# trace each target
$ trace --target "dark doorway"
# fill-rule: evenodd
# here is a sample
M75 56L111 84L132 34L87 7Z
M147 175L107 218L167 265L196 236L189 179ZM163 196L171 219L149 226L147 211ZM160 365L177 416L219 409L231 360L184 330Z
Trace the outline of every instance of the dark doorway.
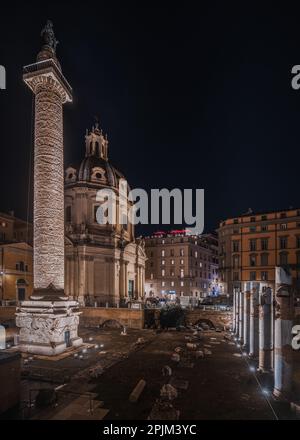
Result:
M24 301L25 299L25 288L23 287L18 287L18 300L20 301Z

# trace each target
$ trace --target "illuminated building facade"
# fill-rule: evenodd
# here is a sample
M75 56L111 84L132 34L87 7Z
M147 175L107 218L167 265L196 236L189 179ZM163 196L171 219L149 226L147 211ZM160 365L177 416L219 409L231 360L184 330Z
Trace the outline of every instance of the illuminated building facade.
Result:
M286 210L269 212L255 213L250 210L245 214L235 218L231 218L221 222L218 231L219 240L220 280L226 293L232 294L234 290L246 290L246 283L253 282L274 288L275 278L275 267L280 266L290 271L292 276L294 286L299 293L300 281L300 209L288 209Z
M218 246L217 239L214 235L208 234L200 236L193 236L187 235L185 230L178 230L167 233L161 232L157 232L153 236L145 238L145 247L148 260L146 263L146 295L149 297L163 297L179 301L183 304L193 303L197 303L199 299L211 295L219 295L218 278Z
M118 214L120 207L120 187L125 183L124 176L108 161L108 141L97 124L85 135L85 156L81 163L67 167L65 174L65 206L66 252L66 293L75 298L83 305L92 306L121 306L132 300L142 300L144 296L145 256L143 242L134 238L134 225L128 223L120 224L118 215L116 216L116 223L101 225L97 222L96 213L100 204L96 196L98 191L102 189L112 190L116 196L116 210Z

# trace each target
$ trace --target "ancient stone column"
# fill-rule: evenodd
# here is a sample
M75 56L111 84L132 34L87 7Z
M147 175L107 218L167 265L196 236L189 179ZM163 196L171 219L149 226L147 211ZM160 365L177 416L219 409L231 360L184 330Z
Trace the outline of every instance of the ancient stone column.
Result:
M238 336L239 334L239 293L236 289L234 293L235 297L235 335Z
M291 391L292 381L292 372L293 350L291 345L292 341L293 305L293 297L291 289L292 279L284 270L284 269L276 266L275 318L275 336L274 347L275 351L274 360L274 388L273 393L275 397L284 400L289 400Z
M236 313L236 299L235 292L233 292L233 301L232 318L232 330L235 334L236 326L236 319L235 321Z
M62 73L53 49L45 47L38 56L37 63L24 67L24 73L23 78L25 82L35 95L35 125L34 148L34 253L34 292L38 295L45 289L52 287L57 290L64 291L64 165L63 142L63 103L72 101L72 93L71 88Z
M258 297L259 293L259 289L257 286L253 286L251 290L250 299L250 323L249 346L249 355L255 358L258 356L258 352L259 344L258 346L259 334L259 313L258 309L259 299Z
M78 335L78 328L80 311L78 302L70 300L64 293L64 237L64 177L63 154L63 120L62 107L65 102L73 100L71 88L62 73L60 65L56 57L56 43L52 24L49 20L41 34L43 38L43 46L37 57L36 63L24 67L23 74L24 81L35 95L34 175L34 238L33 242L34 254L34 290L30 300L23 301L16 311L16 324L20 329L20 351L34 354L55 355L61 353L70 347L77 347L82 344L82 339Z
M243 343L243 329L244 311L243 309L244 305L244 295L242 291L240 291L239 294L239 332L238 336L241 343Z
M270 371L272 367L272 351L271 328L271 311L272 293L269 287L264 291L260 292L259 309L259 370L266 372Z
M243 331L243 347L246 352L249 352L249 344L250 324L250 292L248 289L244 294L244 307L243 314L244 312Z

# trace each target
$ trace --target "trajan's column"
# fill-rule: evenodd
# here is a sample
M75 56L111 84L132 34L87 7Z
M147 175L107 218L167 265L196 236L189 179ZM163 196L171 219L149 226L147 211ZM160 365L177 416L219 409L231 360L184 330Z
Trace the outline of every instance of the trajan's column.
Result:
M69 300L64 293L64 172L63 135L63 103L72 102L72 90L62 73L61 67L56 56L57 41L54 34L52 22L48 21L41 33L43 44L35 63L24 67L23 74L23 80L35 95L34 169L34 292L29 301L24 301L17 310L17 324L20 328L20 347L22 351L51 355L62 352L69 346L82 344L82 340L78 338L77 331L79 320L79 310L77 302Z

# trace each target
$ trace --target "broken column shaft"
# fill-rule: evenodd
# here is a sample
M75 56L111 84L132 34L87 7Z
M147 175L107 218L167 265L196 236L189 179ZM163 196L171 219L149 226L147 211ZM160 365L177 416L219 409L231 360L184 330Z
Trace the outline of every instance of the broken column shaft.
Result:
M243 347L246 352L250 351L249 350L249 342L250 322L250 292L248 289L244 294L244 304L243 311L244 315L243 326Z
M259 330L258 321L258 287L257 286L253 287L252 286L250 297L250 312L249 345L249 355L252 357L256 358L258 355L258 328Z
M272 367L272 346L273 346L271 338L272 333L271 330L271 326L272 322L271 317L271 311L272 293L270 288L266 288L266 290L260 293L259 318L259 369L262 371L270 371Z
M291 345L292 339L293 309L293 297L291 289L291 278L286 274L282 268L276 268L276 276L275 317L274 366L274 388L273 392L274 396L283 400L289 400L291 391L292 381L292 366L293 350Z

